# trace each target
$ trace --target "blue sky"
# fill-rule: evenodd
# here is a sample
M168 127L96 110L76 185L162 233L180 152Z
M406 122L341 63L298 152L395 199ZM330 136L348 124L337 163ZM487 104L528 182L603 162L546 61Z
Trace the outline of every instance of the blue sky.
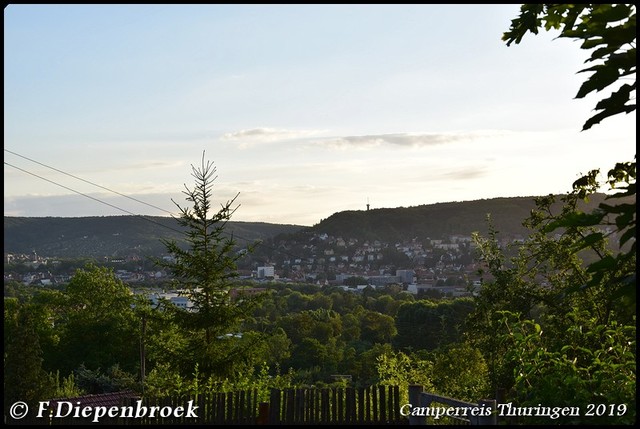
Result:
M568 192L574 179L594 168L609 169L618 161L631 161L635 153L635 115L613 117L585 132L579 132L600 97L573 99L586 75L578 73L589 54L571 40L554 40L555 32L526 36L521 44L508 47L500 38L520 9L518 5L9 5L4 12L4 216L93 216L134 214L163 215L177 211L171 200L187 206L182 190L193 183L190 164L199 165L203 154L218 167L213 200L223 202L240 193L234 220L312 225L338 211L371 208L411 206L441 202ZM141 204L104 188L150 204Z

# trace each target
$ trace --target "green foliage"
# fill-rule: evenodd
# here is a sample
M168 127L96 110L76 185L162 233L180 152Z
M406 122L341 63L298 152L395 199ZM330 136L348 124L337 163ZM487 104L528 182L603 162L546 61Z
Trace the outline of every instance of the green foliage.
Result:
M253 313L243 321L241 335L224 336L212 346L209 353L224 354L227 344L247 352L235 355L233 364L225 374L209 373L200 366L197 359L204 352L193 348L195 332L185 330L173 307L163 304L156 307L140 294L131 294L128 288L115 278L111 269L89 265L77 272L68 289L58 291L32 287L22 303L16 299L5 299L5 314L14 314L20 306L29 304L35 310L37 339L42 346L47 372L52 370L55 390L47 396L72 397L85 393L98 393L130 388L140 391L146 396L161 397L171 395L199 394L222 389L227 391L259 387L261 397L267 398L269 387L319 386L336 385L332 375L347 374L353 376L348 385L365 386L379 384L380 376L376 364L378 357L395 353L391 343L397 329L395 316L402 305L413 302L414 298L398 289L390 288L359 294L335 288L320 288L316 286L273 283L265 286L270 290L261 305L252 309ZM119 320L125 327L130 350L120 356L99 355L99 343L118 345L102 327ZM78 331L94 351L84 350L73 339L75 328L81 323L87 325ZM144 391L139 378L142 353L145 365ZM424 356L406 355L417 362L427 362ZM6 323L5 342L11 337L12 328Z
M402 352L391 352L393 353L380 355L376 360L376 366L378 373L380 384L384 385L399 386L401 395L400 402L402 404L409 403L408 398L408 388L410 384L418 384L423 386L424 391L433 391L433 386L431 378L433 371L433 364L431 361L414 356L408 355Z
M494 281L486 284L479 297L477 309L470 319L474 331L470 338L487 355L493 386L512 387L514 399L525 405L580 406L582 415L555 422L578 424L625 424L635 422L636 351L635 340L636 307L635 190L636 162L620 162L609 171L607 180L612 192L593 210L581 210L577 204L597 192L605 184L598 180L599 170L591 171L573 183L573 191L562 198L563 206L560 214L552 211L553 196L536 199L537 208L524 223L533 231L522 247L517 258L507 261L493 236L477 242ZM583 131L611 116L635 111L636 28L635 5L586 4L582 5L525 4L503 37L507 44L519 43L527 32L537 33L539 28L560 30L560 37L581 40L581 49L594 49L586 62L595 64L579 72L592 72L579 90L575 98L582 98L591 93L611 89L610 95L597 102L594 115L583 124ZM626 408L624 415L584 416L589 404L616 404ZM613 246L607 241L610 236L618 239ZM534 418L526 423L542 423Z
M465 320L473 309L474 303L470 298L455 298L457 299L436 302L427 300L422 300L404 303L399 307L396 319L398 333L394 340L394 345L400 349L413 350L434 350L438 348L457 341L461 338L465 328Z
M360 332L361 330L361 340L370 342L371 344L380 343L390 343L396 335L397 331L393 317L378 312L365 310L361 317Z
M75 377L73 373L69 374L69 376L65 377L60 380L60 372L56 371L55 375L52 375L55 383L55 391L52 396L55 398L72 398L84 395L86 392L79 387L76 383Z
M4 317L4 404L5 415L10 405L17 401L24 401L32 405L37 401L49 398L55 390L53 380L43 368L42 350L37 332L38 316L37 309L28 304L19 305L15 299L5 300Z
M178 222L185 229L184 238L188 245L186 250L174 240L162 240L169 254L175 257L175 261L157 260L159 265L170 270L174 276L176 284L193 303L194 311L183 311L175 308L174 314L180 325L189 335L189 352L203 373L223 375L233 373L235 364L241 363L253 345L239 340L243 322L248 318L259 301L257 296L243 294L241 290L235 298L231 293L235 285L232 280L237 277L237 261L245 254L237 251L233 235L227 235L226 227L237 207L233 207L236 198L223 204L217 212L212 209L212 192L216 169L212 162L206 161L203 154L202 165L197 168L192 165L192 175L195 180L194 187L183 191L192 207L182 207L174 201L180 212Z
M368 283L367 279L363 277L359 276L353 276L344 280L344 285L356 288L359 285L367 285Z
M476 308L469 318L469 341L482 351L488 365L492 389L500 387L513 390L513 400L525 405L579 406L584 410L591 403L626 404L629 413L614 422L624 422L635 417L635 305L622 294L629 278L635 277L635 246L610 245L606 239L615 229L606 230L607 226L616 225L615 213L627 210L627 205L610 211L615 216L607 217L606 208L590 213L582 212L580 203L599 187L596 180L586 180L562 198L562 206L557 214L553 209L555 196L541 197L536 200L537 207L524 222L532 231L527 240L519 246L517 256L506 258L498 243L496 231L488 238L475 237L482 258L492 276L492 281L485 281L476 302ZM636 227L634 222L623 222L620 237L624 237L627 229ZM567 423L595 423L594 417L587 419L568 419Z
M400 267L406 267L411 266L411 260L404 252L400 251L394 247L388 246L390 247L383 248L380 253L383 255L383 261L387 264L393 267L393 270Z
M356 384L360 386L368 386L375 385L380 383L379 372L376 364L381 355L386 355L390 356L395 352L389 343L382 344L378 343L371 346L367 346L367 348L356 355L351 364L344 373L352 374Z
M88 394L98 394L116 392L124 390L129 390L140 391L140 387L137 382L135 376L120 369L119 364L114 364L104 373L100 368L93 370L87 368L83 365L76 369L73 374L75 382L78 388Z
M340 314L332 310L317 309L319 310L307 310L297 313L285 315L279 319L278 324L294 343L299 343L305 338L313 338L323 343L327 341L331 338L339 336L342 331L342 322Z
M445 396L474 403L481 399L492 397L493 393L489 389L488 367L480 351L467 343L456 343L448 345L434 353L431 379L435 393Z
M502 35L508 46L514 43L519 44L526 33L538 34L538 28L560 30L559 38L575 39L581 41L581 49L592 50L591 55L585 62L595 64L590 67L580 70L580 73L587 72L591 73L587 80L583 83L575 98L582 98L593 92L599 92L629 76L636 76L636 17L634 4L523 4L519 17L513 20L510 29ZM636 108L634 95L636 88L635 77L632 84L625 83L620 85L607 97L598 102L595 108L597 113L587 120L583 126L583 130L587 130L604 119L617 114L633 112Z
M256 389L258 392L258 400L264 402L269 400L270 389L286 389L295 387L294 380L295 374L291 369L285 373L281 372L279 366L271 367L264 363L233 380L227 379L217 382L211 382L206 385L206 389L211 392L226 392L236 390L243 390Z
M152 307L149 300L140 296L136 296L134 310L135 318L139 323L139 332L141 344L144 348L145 374L156 366L168 364L181 369L184 373L188 373L194 365L188 352L189 340L182 329L174 318L172 311L166 311L161 307Z
M278 366L271 368L264 363L233 378L220 378L212 376L206 377L199 370L197 364L191 375L186 378L168 364L159 365L151 371L145 382L145 396L155 398L162 398L170 396L182 396L256 389L258 393L258 401L269 401L270 388L285 389L295 387L294 380L294 372L281 373Z
M599 277L591 277L590 268L598 265L599 261L614 257L613 250L609 248L604 234L598 234L593 225L577 222L569 223L564 220L581 218L579 193L575 191L562 198L563 206L559 213L555 213L551 208L555 201L553 196L536 199L537 208L524 223L532 229L532 234L519 246L517 255L508 260L504 255L505 249L499 248L496 231L488 238L475 237L481 257L493 277L493 281L484 282L480 295L476 300L476 308L469 320L468 326L472 327L469 339L485 353L495 387L503 387L512 385L510 364L506 359L506 349L496 335L504 334L501 311L516 312L526 319L537 320L561 344L565 340L564 333L576 320L568 315L567 311L573 308L589 312L599 324L606 325L614 320L623 323L630 323L636 312L622 305L615 292L621 283L615 280L621 273L635 270L635 254L629 256L630 260L617 271L610 271ZM551 234L560 224L564 225L561 233ZM568 293L577 289L582 293ZM590 288L579 287L590 283ZM585 240L589 241L589 246L584 245ZM586 260L595 261L587 265Z
M55 325L60 337L59 341L51 350L51 360L56 364L55 368L67 373L83 364L90 369L107 368L119 363L126 371L134 371L138 365L139 357L139 340L138 325L132 308L133 298L131 291L110 269L89 265L84 269L77 270L62 295L49 294L47 303L42 297L41 302L55 309Z
M607 180L603 183L598 181L599 170L594 170L576 181L573 185L573 196L580 198L587 198L601 187L608 184L612 193L590 213L566 211L544 226L544 232L551 232L564 229L570 233L577 228L596 228L582 235L576 242L572 250L576 252L586 249L593 249L597 254L597 258L587 268L588 279L570 288L565 292L569 293L606 283L608 293L614 298L618 299L635 313L636 293L636 204L635 200L636 190L636 162L626 162L618 164L608 172ZM615 253L603 251L605 238L618 237ZM612 206L608 201L618 202Z
M13 280L4 283L4 298L16 298L20 302L25 302L33 295L34 291L34 287L29 285L24 285L23 283ZM8 271L5 266L5 273Z
M153 368L145 378L144 385L144 394L149 397L160 398L175 395L185 395L189 393L189 385L178 369L172 367L170 363L160 363Z
M636 399L636 330L635 325L621 325L614 321L607 325L597 324L596 319L577 314L571 315L581 323L569 327L565 335L574 340L558 348L556 339L548 338L540 325L531 320L522 320L514 313L504 312L502 321L508 329L508 334L501 336L501 340L508 344L507 360L516 363L514 368L516 399L521 406L535 406L541 403L561 407L578 407L587 411L589 404L623 404L627 407L624 415L586 416L584 412L580 417L562 417L554 422L560 424L631 424L635 421ZM546 418L534 419L526 421L531 424L544 423Z
M266 335L266 340L259 343L254 342L254 355L251 360L252 363L259 362L271 366L277 366L291 357L292 342L284 331L279 328L275 328L272 332L268 333L264 332L264 333L247 332L247 335L257 335L261 336ZM251 367L255 368L255 364Z

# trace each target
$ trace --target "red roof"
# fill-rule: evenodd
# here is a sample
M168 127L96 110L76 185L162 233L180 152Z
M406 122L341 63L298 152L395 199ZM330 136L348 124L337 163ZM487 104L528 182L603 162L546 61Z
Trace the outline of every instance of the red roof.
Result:
M130 398L139 399L139 396L134 392L130 390L125 391L107 393L87 395L71 398L57 398L50 401L50 406L55 407L58 402L72 402L76 405L79 401L81 406L93 406L91 407L101 406L108 407L121 405L121 399Z

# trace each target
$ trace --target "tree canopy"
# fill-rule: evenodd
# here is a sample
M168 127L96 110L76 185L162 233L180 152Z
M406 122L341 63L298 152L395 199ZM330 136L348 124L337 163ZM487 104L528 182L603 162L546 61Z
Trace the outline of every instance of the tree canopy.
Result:
M173 256L174 260L159 260L158 264L170 270L174 276L177 288L194 304L191 310L179 310L169 306L181 322L182 327L193 334L191 346L201 371L206 374L229 372L248 355L248 346L242 338L242 323L257 305L258 297L238 291L232 280L238 277L237 262L246 253L237 251L234 236L226 231L227 224L238 206L234 206L237 196L223 204L217 211L213 209L213 185L216 178L216 168L213 162L205 160L204 151L200 167L192 166L192 175L195 182L193 187L185 186L184 194L191 207L184 207L174 202L180 212L178 222L185 230L184 235L189 247L185 249L174 240L163 240L169 254Z
M512 20L510 29L502 35L508 46L514 43L519 44L527 33L537 34L540 28L560 30L559 38L567 38L582 41L581 49L592 50L590 57L584 62L592 65L579 71L579 73L591 73L576 94L576 98L583 98L594 91L599 92L613 85L617 85L610 94L599 101L594 109L598 112L584 123L583 130L587 130L609 117L621 113L631 113L636 109L635 100L636 80L636 8L634 4L522 4L519 17Z
M527 239L518 245L518 255L508 259L496 239L497 231L492 230L488 238L474 237L481 256L492 279L484 283L468 323L470 341L481 350L486 360L492 387L508 389L508 399L523 405L585 406L598 403L621 404L625 411L604 417L575 416L558 420L554 423L621 424L635 421L636 355L636 306L635 189L636 169L635 160L615 164L603 182L598 179L599 169L589 172L574 183L572 191L560 198L561 210L553 209L557 197L552 195L536 198L536 207L524 223L531 231ZM560 37L582 40L581 49L594 49L587 62L598 63L580 72L592 72L577 94L577 98L612 87L612 93L597 103L596 114L584 122L583 131L611 116L635 111L635 5L573 5L525 4L503 37L507 44L519 43L527 32L536 34L539 28L560 30ZM588 213L581 211L577 204L607 184L611 191L597 208ZM528 420L533 424L549 421L544 418ZM611 237L618 242L612 247L607 244Z

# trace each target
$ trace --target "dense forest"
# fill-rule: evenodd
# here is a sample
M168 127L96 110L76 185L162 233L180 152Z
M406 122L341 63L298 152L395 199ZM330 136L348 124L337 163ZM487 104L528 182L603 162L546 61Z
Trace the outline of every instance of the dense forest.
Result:
M113 216L68 218L52 217L12 217L4 216L4 252L27 254L35 251L42 256L62 258L85 258L120 257L136 254L142 257L158 256L166 251L160 240L161 238L178 240L184 243L184 230L174 218L157 216ZM291 234L305 227L295 225L231 221L227 227L226 234L233 234L244 244L267 239L282 234Z
M226 389L256 382L262 371L288 386L332 384L336 374L350 375L353 385L367 386L381 382L378 359L383 355L393 360L403 356L407 361L417 350L415 366L430 360L434 351L461 341L465 328L465 320L474 306L471 298L440 300L417 299L397 285L378 290L370 288L358 293L335 287L320 287L307 284L280 284L271 282L260 293L260 304L243 322L241 332L230 332L238 342L252 343L249 353L240 360L205 372L201 367L203 381L212 383L211 388ZM127 386L140 390L140 340L145 342L147 372L145 383L146 392L161 395L178 392L181 387L170 382L179 378L186 389L196 370L188 338L171 313L172 309L157 310L144 305L139 296L130 294L127 287L112 276L106 268L88 267L78 272L64 291L17 285L6 287L15 296L5 310L17 317L23 314L20 308L29 305L31 319L28 324L39 332L31 345L42 359L42 369L49 374L59 374L58 394L64 394L65 378L71 377L75 383L75 392L102 393ZM489 393L484 389L471 390L469 399ZM47 313L57 321L55 329L43 321ZM420 380L410 380L400 373L388 374L405 383ZM55 303L64 306L57 315L51 312ZM473 364L487 370L480 357ZM141 321L146 318L145 331L141 332ZM256 341L261 336L267 336L269 341ZM80 301L89 304L79 309Z
M312 231L324 233L335 236L354 237L363 240L374 240L391 241L415 238L421 239L428 238L441 239L455 234L470 235L474 232L479 232L485 235L488 231L487 216L491 217L494 225L506 236L524 236L527 232L521 221L535 208L535 196L525 197L497 198L470 201L441 203L411 207L373 209L368 211L345 211L334 214L313 227ZM588 210L604 200L605 194L596 194L589 202L585 202L583 209Z

